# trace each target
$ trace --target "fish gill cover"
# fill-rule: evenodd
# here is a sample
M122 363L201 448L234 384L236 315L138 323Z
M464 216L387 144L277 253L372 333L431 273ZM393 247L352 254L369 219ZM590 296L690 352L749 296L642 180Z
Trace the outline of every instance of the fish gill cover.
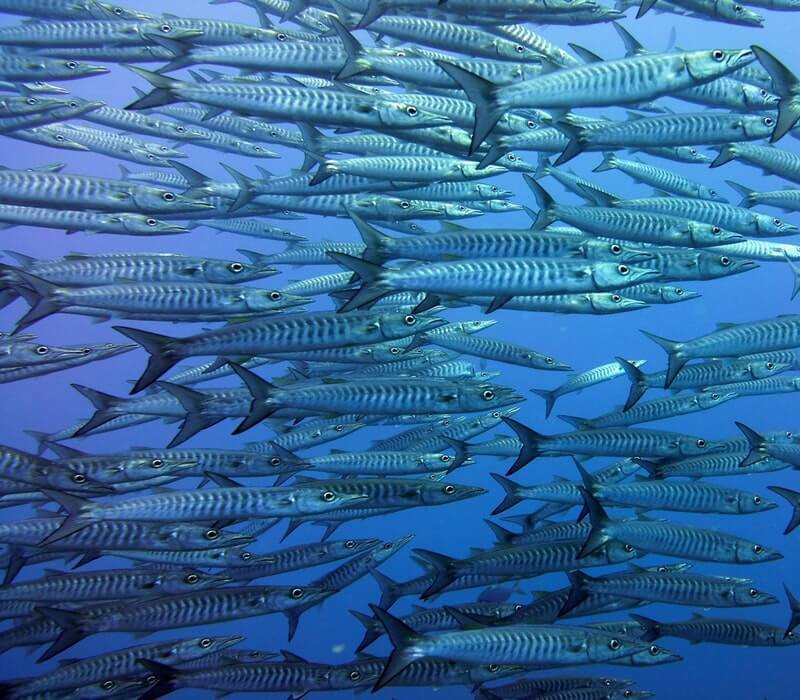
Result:
M373 690L383 697L600 699L663 698L795 699L795 649L800 612L796 528L800 521L800 435L796 421L800 371L800 246L800 98L797 0L623 0L614 8L592 0L216 0L140 0L136 8L97 0L0 0L0 224L4 229L0 266L2 433L0 437L0 696L11 698L135 698L263 695L332 698Z

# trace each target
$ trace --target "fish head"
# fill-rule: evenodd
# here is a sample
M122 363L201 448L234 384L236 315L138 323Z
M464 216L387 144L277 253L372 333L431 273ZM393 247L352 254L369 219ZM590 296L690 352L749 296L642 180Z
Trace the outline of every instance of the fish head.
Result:
M735 496L730 497L736 501L736 512L745 514L754 513L770 510L778 507L777 503L761 496L761 495L744 491L738 491Z
M768 139L773 132L776 124L775 117L768 115L749 115L740 117L743 134L743 138L751 140L764 139Z
M604 547L606 559L609 564L619 563L631 560L640 557L643 553L639 552L636 548L629 544L620 542L616 540L610 540Z
M741 234L723 229L719 226L703 222L689 221L686 226L686 230L694 246L699 247L703 247L742 242L744 238Z
M701 437L684 436L680 436L676 438L674 445L678 454L682 456L696 456L705 455L715 451L720 446L716 443L713 443Z
M509 213L524 210L522 206L506 200L498 199L494 200L489 200L469 202L470 206L483 212L498 213Z
M470 665L466 666L466 671L470 682L474 684L480 684L503 678L512 675L524 673L526 669L521 666L517 666L510 664L489 663L474 666Z
M639 309L647 307L647 303L639 300L624 297L614 292L596 293L585 295L592 312L602 314L617 313Z
M528 62L537 61L541 63L544 58L542 54L522 44L498 38L489 42L481 48L485 50L493 49L499 59L506 60L523 62Z
M752 212L754 222L759 236L778 236L791 235L800 232L800 228L779 218L760 213Z
M715 11L721 17L735 24L754 27L763 27L764 19L761 15L741 5L735 0L727 0L727 2L721 2L718 0L714 5Z
M735 554L737 563L757 563L777 560L783 558L783 555L775 549L761 544L744 540L738 540L735 545Z
M613 261L618 261L628 263L632 263L652 259L653 255L645 249L629 246L621 243L604 241L596 239L590 238L582 241L578 244L577 249L581 251L586 258L594 260Z
M514 193L511 191L493 184L483 183L476 183L472 186L474 192L482 199L494 199L511 197Z
M700 83L707 82L713 78L725 75L754 61L756 56L751 49L727 49L715 48L715 49L690 52L683 54L683 58L685 69L692 78Z
M69 59L61 60L56 59L50 60L45 60L42 65L43 72L49 74L46 76L53 79L66 78L78 78L94 76L108 73L109 69L105 66L77 61Z
M780 363L767 360L755 361L748 363L747 370L750 379L760 379L770 377L786 371L792 368L791 363Z
M478 209L471 207L466 203L454 202L456 203L444 202L441 211L441 216L447 219L472 217L481 215L483 212Z
M777 646L788 646L800 644L800 635L795 633L793 630L788 630L784 633L777 629L771 640L771 643Z
M358 199L353 204L358 214L362 211L371 212L381 217L393 220L426 217L443 217L445 212L445 204L438 202L430 202L379 195L374 195Z
M221 261L210 259L203 259L198 261L196 265L188 265L182 271L189 279L209 282L217 284L229 284L246 282L278 274L278 270L271 266L256 259L252 262L228 261Z
M107 219L110 224L120 226L128 233L134 235L168 235L188 232L190 229L185 226L171 222L158 219L154 217L141 214L125 213L107 215Z
M85 683L81 683L79 691L76 689L74 697L78 695L86 700L98 700L104 698L114 698L140 695L148 684L146 680L137 678L119 677L113 677L113 672L111 676L100 681Z
M418 333L423 333L442 326L448 323L443 319L423 314L404 313L386 313L379 316L377 320L382 336L388 340L405 338ZM398 353L392 352L392 356L402 354L402 347Z
M213 208L212 204L200 198L177 193L167 189L147 186L135 187L131 196L135 206L142 211L153 212L176 212L199 211Z
M637 644L640 648L635 651L624 659L616 660L612 663L633 666L650 666L676 662L682 660L681 656L664 648L659 645L652 643L642 643Z
M203 526L189 523L170 523L153 527L146 536L159 544L160 548L193 550L241 545L254 541L252 537L234 532L228 532L219 528Z
M69 137L68 132L60 128L56 128L48 125L49 126L37 127L26 130L25 132L35 137L36 140L56 148L80 151L90 151L91 149Z
M717 387L704 391L698 392L695 397L698 406L703 410L712 408L738 396L737 392L724 390L724 387Z
M751 582L744 580L743 581L731 580L731 586L724 594L726 599L733 605L740 606L750 606L774 604L779 602L775 596L769 593L760 590L754 587Z
M628 660L633 654L640 653L647 648L645 644L617 634L600 630L582 628L586 633L583 643L585 652L591 663L602 663L606 662L628 664Z
M185 570L183 571L165 571L158 574L147 588L152 589L153 593L178 594L215 588L231 581L230 577L219 574L212 574L197 570Z
M212 654L218 653L244 640L244 636L232 635L230 636L216 636L194 637L175 641L170 648L163 651L158 657L160 662L171 665L181 662L188 662Z
M380 676L385 665L382 660L365 660L329 667L326 678L327 683L326 687L333 689L340 689L359 688L374 684Z
M486 494L487 490L480 487L437 481L433 483L427 484L419 490L418 495L423 503L427 505L445 504L467 499Z
M450 326L452 326L452 330L453 332L470 334L480 332L493 326L498 322L494 319L476 319L473 320L458 322L450 324L442 330L446 332L451 330Z
M711 162L711 158L705 154L700 152L696 148L689 146L679 146L672 149L675 159L682 162L707 164Z
M44 343L37 343L15 342L2 348L2 355L13 359L19 365L45 364L87 355L83 347L63 347L48 345Z
M661 303L676 303L693 299L698 298L702 295L697 292L680 287L669 285L661 285L657 290L658 297Z
M277 586L275 587L264 587L263 604L268 608L274 610L287 610L300 605L307 605L319 602L332 595L336 591L324 588L309 586Z
M196 140L201 141L209 139L212 135L208 131L199 127L186 123L158 120L158 128L163 131L164 137L181 141L189 141Z
M742 82L739 87L742 93L742 99L746 108L753 111L765 111L777 109L780 98L776 95L761 87Z
M300 487L291 487L293 502L301 513L320 513L344 507L354 506L368 498L368 496L360 493L349 493L342 489L311 484Z
M287 293L279 290L258 289L248 288L244 298L248 311L253 312L264 312L280 310L304 305L312 302L313 300L309 298Z
M497 159L494 164L502 167L509 171L532 173L536 172L536 167L525 160L515 152L509 151Z
M616 689L607 694L604 700L634 700L652 697L655 695L653 692L644 690L636 690L627 688L629 689ZM680 656L679 658L674 660L680 660Z
M458 400L460 411L480 411L489 408L499 408L525 400L513 389L489 383L465 382L459 391Z
M703 278L710 279L721 277L730 276L751 270L759 266L753 261L747 260L740 258L736 258L726 255L719 255L710 253L697 256L699 273Z
M352 539L329 542L326 543L326 550L329 554L334 555L348 556L369 550L379 544L380 540L376 538L371 538L367 539Z
M111 3L103 2L100 0L92 0L92 5L99 13L98 19L112 19L123 20L146 21L153 19L152 15L143 12L122 7Z
M598 289L616 289L635 284L639 282L659 275L659 271L652 269L632 266L625 263L608 263L595 263L591 268L591 274L594 282Z
M379 101L372 107L376 112L382 127L397 129L410 129L452 124L452 120L448 116L428 112L415 105L403 102L393 101Z
M154 18L153 20L148 20L135 24L129 30L124 23L118 24L125 34L137 33L141 38L143 44L152 43L152 37L157 37L169 40L180 41L187 41L201 36L205 33L202 29L196 28L175 26L171 20Z
M368 555L370 561L377 565L381 563L399 551L414 538L414 534L387 541L371 549Z
M139 163L161 167L170 167L168 160L164 157L155 153L148 149L138 146L130 146L125 148L126 153L130 156L131 160Z

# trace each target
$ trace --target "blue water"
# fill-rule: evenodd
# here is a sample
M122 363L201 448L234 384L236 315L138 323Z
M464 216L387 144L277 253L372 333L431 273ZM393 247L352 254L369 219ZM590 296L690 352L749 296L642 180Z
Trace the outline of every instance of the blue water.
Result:
M648 360L648 372L665 366L665 353L638 332L643 328L670 338L686 339L712 330L717 321L742 322L797 311L797 304L789 301L792 276L786 265L763 263L759 270L722 280L685 284L704 295L696 301L613 316L584 316L500 311L487 335L520 343L551 355L581 371L610 361L615 355ZM651 668L589 666L572 673L627 677L664 698L796 699L798 648L753 649L688 643L666 638L662 645L685 656L683 663ZM335 536L393 538L413 532L414 543L381 568L394 579L404 580L420 573L409 557L412 545L464 557L470 547L490 546L493 541L483 520L500 499L500 489L489 477L490 471L505 471L509 463L480 457L475 465L457 471L450 480L484 486L490 493L474 500L342 525ZM90 405L69 386L74 382L123 396L145 365L145 353L139 351L58 374L0 386L0 442L22 449L34 449L25 429L53 431L91 414ZM285 619L276 615L192 630L158 631L151 639L234 632L248 637L242 646L272 650L287 648L311 661L346 662L361 637L362 627L348 612L379 600L377 584L369 576L304 615L293 643L287 647ZM273 253L284 244L198 229L187 235L145 239L17 227L2 232L2 248L48 259L70 252L167 251L237 260L237 247ZM800 22L795 14L764 11L767 28L759 30L652 13L635 22L631 13L624 23L648 49L663 50L674 26L679 46L687 48L741 48L757 41L798 70L796 43ZM694 572L753 576L758 587L781 596L783 581L799 591L797 537L781 535L790 513L783 503L779 509L750 517L653 514L739 534L781 549L785 559L748 568L695 563ZM797 395L736 399L710 412L646 426L687 432L714 439L738 435L733 420L741 420L758 429L796 429ZM68 172L118 177L118 164L108 157L50 149L2 137L1 164L15 169L64 161ZM527 392L530 387L556 387L565 376L488 362L487 369L503 371L498 381L530 396L517 418L543 432L561 432L568 427L554 416L544 421L543 401ZM718 169L652 160L691 177L712 184L735 204L739 198L723 181L730 178L758 190L779 189L787 183L735 162ZM32 330L45 343L71 343L121 340L109 325L70 315L56 315L36 324ZM103 453L135 446L164 446L175 428L155 423L70 442L84 451ZM77 95L123 106L133 99L133 86L146 86L122 66L112 66L109 75L64 84ZM555 412L594 417L622 403L629 387L623 378L559 400ZM575 41L607 57L621 56L621 46L611 25L581 27L545 27L541 33L562 46ZM238 4L208 5L187 0L139 0L137 8L255 23L253 10ZM584 153L568 166L626 197L649 195L649 189L616 172L591 175L601 155ZM181 144L191 166L218 179L227 179L219 161L253 174L255 161ZM300 222L275 222L310 238L356 239L354 228L348 220L310 217ZM265 426L232 438L230 421L195 436L188 445L231 448L271 436ZM539 483L557 475L576 478L571 459L539 459L518 474L521 483ZM4 679L34 674L55 664L37 665L20 650L0 656L0 674ZM89 638L67 652L66 657L82 657L133 643L129 635L115 634ZM767 485L775 483L795 488L800 481L791 470L776 474L718 481L765 494ZM333 448L362 450L395 428L370 428L308 452L317 455ZM784 626L789 608L782 604L739 611L713 610L711 615L755 618ZM467 698L468 688L386 689L383 697ZM335 270L328 268L286 268L281 276L254 283L278 287L293 279ZM477 226L527 226L525 214L491 215L467 223ZM641 612L657 619L684 620L692 609L653 604ZM518 173L500 177L496 183L515 190L515 201L535 206ZM567 584L563 573L523 582L525 591L552 590ZM281 160L257 162L283 174L302 160L297 152L283 150ZM193 326L132 322L136 326L177 336L197 331ZM265 553L280 546L281 525L263 536L251 550ZM268 580L303 585L335 565ZM0 328L10 328L26 307L19 301L0 312ZM288 539L287 544L316 541L322 530L306 524ZM436 604L474 601L475 590L446 594ZM561 201L578 201L550 178L542 182ZM447 312L448 319L478 318L479 310ZM3 520L29 516L23 508L0 512ZM406 597L391 612L404 614L415 601ZM124 561L105 558L95 568L125 566ZM779 146L797 151L798 141L787 135ZM384 638L369 650L381 654L390 648ZM537 504L529 501L512 512L534 510ZM687 105L664 99L663 103L687 111ZM0 16L2 24L16 23L20 18ZM601 112L621 118L622 111L610 108ZM206 697L200 691L188 691L182 697ZM798 224L800 216L788 214L783 217ZM650 555L642 563L661 561Z

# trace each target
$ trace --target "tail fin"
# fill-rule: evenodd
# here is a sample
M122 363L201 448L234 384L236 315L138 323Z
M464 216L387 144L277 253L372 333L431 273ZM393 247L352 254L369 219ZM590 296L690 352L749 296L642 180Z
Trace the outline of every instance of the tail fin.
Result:
M453 564L455 559L439 553L428 550L417 548L413 552L423 559L426 564L430 564L436 576L434 580L426 590L422 593L420 597L425 600L434 596L453 583L457 576Z
M130 70L146 80L155 88L149 93L129 104L125 109L137 110L161 106L180 101L180 99L176 93L176 90L182 81L176 80L163 75L134 66L129 65L125 66Z
M232 213L248 204L256 195L253 186L253 180L249 177L229 166L223 163L222 166L235 181L238 186L239 190L237 197L228 209L228 213Z
M386 685L416 659L422 658L422 654L413 649L413 644L422 638L418 633L400 620L376 605L370 604L371 610L384 627L394 648L388 659L381 675L375 684L373 691L377 691Z
M614 357L624 371L631 384L628 396L622 411L627 411L635 405L644 394L648 388L646 382L644 373L632 363L621 357Z
M632 457L631 460L632 461L644 469L648 472L649 477L656 479L664 479L664 473L660 463L639 457Z
M173 438L167 447L172 448L181 444L199 432L215 425L224 419L220 416L208 416L204 414L204 405L207 397L202 393L185 386L159 381L157 386L175 397L186 411L186 415L177 434Z
M787 626L787 628L784 634L784 639L788 637L791 632L800 624L800 602L791 592L786 584L784 584L784 589L786 593L790 608L790 620Z
M492 83L473 73L446 61L436 60L435 63L455 82L463 89L475 106L475 123L469 152L469 156L477 151L506 111L499 103L497 99L498 88Z
M356 293L336 311L344 312L366 306L392 291L381 280L382 275L386 270L381 266L360 258L342 253L327 251L328 256L344 267L354 271L361 279L362 285Z
M336 76L336 80L346 80L346 79L364 72L368 67L367 62L363 60L364 50L362 45L344 25L340 20L334 17L329 17L328 21L330 25L336 33L344 48L347 58L344 64Z
M246 385L253 398L250 408L250 413L234 430L233 434L238 434L247 430L271 415L277 407L267 403L276 387L249 370L231 361L230 366Z
M32 306L29 310L17 323L14 329L13 334L25 329L37 321L60 311L63 306L54 299L54 295L57 285L16 268L14 274L22 284L14 287L15 291L22 296Z
M631 613L630 617L642 627L644 631L641 638L646 642L650 642L654 641L662 636L661 623L651 618L636 614Z
M174 366L181 358L174 354L174 350L170 346L176 341L171 337L124 326L113 326L114 330L121 333L143 347L150 355L147 367L131 390L132 395L146 388Z
M557 417L570 425L576 430L584 430L591 429L593 425L591 420L582 417L564 414L557 415Z
M314 164L318 163L320 158L315 156L320 156L324 155L324 150L321 146L321 141L323 134L312 125L304 122L298 122L297 126L301 134L303 141L304 160L299 169L305 172L309 171Z
M359 233L365 245L365 248L361 255L364 260L379 265L387 259L384 252L387 246L392 241L391 237L385 235L373 226L364 220L348 208L348 213Z
M766 442L763 436L744 424L737 421L736 425L747 439L750 446L750 452L739 465L742 469L765 459L768 455L766 451Z
M89 420L76 430L72 437L80 437L87 434L121 414L113 409L119 402L119 398L78 384L70 385L93 404L96 410Z
M755 191L731 180L724 181L733 189L741 195L742 199L739 204L740 207L745 207L750 208L756 203L754 199Z
M553 125L569 138L567 145L564 150L555 161L554 165L559 166L571 160L586 149L586 129L579 124L569 120L569 115L566 115Z
M797 122L800 117L800 100L798 96L800 89L800 82L794 74L770 52L760 46L754 45L751 48L758 60L769 74L780 98L778 106L778 119L770 140L773 143L783 137Z
M645 14L654 6L657 0L642 0L636 16L637 19L641 18Z
M520 452L515 462L508 470L507 475L512 474L524 467L534 459L541 454L539 446L544 436L540 434L528 427L508 417L502 417L502 420L515 432L522 444Z
M642 44L625 28L617 22L612 22L612 25L617 32L624 45L626 57L632 57L644 53L645 50Z
M491 513L491 515L497 515L509 509L524 499L518 493L520 485L504 476L496 473L489 474L504 490L505 494L504 498L501 502Z
M795 298L800 290L800 267L789 257L788 253L785 253L785 256L790 267L793 273L793 290L791 296L791 301Z
M551 164L546 153L539 153L537 157L537 165L536 170L533 175L533 178L537 180L548 175L550 171Z
M386 9L381 0L368 0L367 7L356 28L361 29L365 28L374 21L382 16Z
M488 519L484 519L484 521L492 531L496 539L496 546L501 545L512 545L515 533ZM498 475L492 475L496 478Z
M380 607L387 611L399 599L400 595L398 594L399 584L377 569L373 568L369 572L378 584L381 594L381 598L379 602Z
M444 436L440 436L441 440L447 443L450 448L454 450L454 455L453 460L446 471L447 475L462 465L469 457L469 451L470 445L463 441Z
M587 599L589 595L589 591L587 587L587 582L591 580L591 577L579 570L566 573L571 584L568 596L558 613L558 617L562 617L566 615L581 603Z
M374 618L355 610L350 610L350 612L365 628L364 636L355 651L358 653L362 651L381 636L382 632L375 629L378 621Z
M788 534L794 530L800 523L800 493L796 491L787 488L776 486L767 487L773 492L787 500L792 507L792 514L789 522L784 531L784 535Z
M556 390L532 389L530 390L544 399L546 403L545 408L545 417L548 418L553 410L555 402L558 397Z
M602 172L614 169L618 166L617 165L618 161L615 153L611 152L611 153L603 153L603 159L600 164L593 169L593 172Z
M593 495L583 487L579 487L584 500L584 504L589 514L591 525L591 531L578 556L582 558L591 554L612 539L606 531L609 520L608 516L604 509Z
M58 529L51 533L39 543L39 546L45 546L81 530L91 523L92 519L86 517L93 504L89 501L64 492L47 489L42 489L43 494L60 505L68 514Z
M554 205L554 201L547 191L535 180L527 174L523 174L523 177L536 198L539 209L537 216L531 228L537 230L543 229L550 224L554 222L556 218L552 210Z
M669 361L664 388L669 388L677 375L689 359L681 352L682 343L670 340L645 331L641 332L651 340L659 345L668 353Z
M309 182L309 186L314 186L323 182L337 173L337 161L331 160L326 160L319 163L319 166L316 172Z
M735 159L736 157L735 149L733 144L726 144L722 146L721 145L719 153L709 167L714 168L718 167Z
M53 657L76 644L87 636L87 632L81 626L81 614L77 611L72 611L46 606L37 606L36 612L55 622L63 630L58 637L37 660L37 663L41 663Z

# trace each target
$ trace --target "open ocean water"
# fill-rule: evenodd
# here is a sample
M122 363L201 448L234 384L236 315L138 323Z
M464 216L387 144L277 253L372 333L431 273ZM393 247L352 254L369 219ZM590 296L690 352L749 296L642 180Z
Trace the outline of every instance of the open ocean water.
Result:
M794 277L786 264L765 262L749 273L716 280L676 283L703 294L696 300L615 315L570 315L499 310L485 336L516 342L550 355L580 371L612 361L615 356L646 360L645 370L652 372L666 367L666 354L639 332L641 328L680 341L710 332L720 322L744 322L797 312L798 301L789 301ZM565 674L627 677L662 699L791 700L797 697L798 647L758 648L690 643L667 637L658 643L684 657L681 663L653 667L597 666L565 670ZM414 542L380 568L383 573L400 582L421 573L411 557L412 546L465 557L472 547L489 547L494 540L484 520L503 497L490 472L504 473L512 460L476 456L475 464L458 469L449 480L485 487L486 495L445 506L420 509L342 524L334 538L394 538L413 533ZM90 415L92 406L70 386L75 382L123 397L144 367L146 354L139 349L121 356L58 373L0 386L0 443L33 452L35 447L25 430L54 431ZM150 640L209 634L241 634L247 638L240 646L276 651L286 648L308 660L341 664L349 660L364 630L348 610L366 611L380 598L377 584L369 575L303 615L294 641L286 643L287 621L279 614L182 630L154 630ZM649 515L734 533L779 549L785 558L753 567L695 562L692 572L752 576L758 587L781 598L779 604L749 609L696 610L719 617L747 617L784 627L790 615L782 584L800 593L798 534L782 535L791 511L778 497L779 508L764 513L738 516L653 512ZM197 228L187 234L152 238L79 232L73 235L29 225L2 230L2 249L52 259L71 252L161 251L240 260L237 248L276 253L285 244ZM742 27L652 11L637 21L632 9L622 22L648 49L666 50L674 31L675 45L685 49L746 47L758 42L798 71L799 14L756 9L766 17L765 28ZM629 385L624 377L559 399L552 416L545 420L543 401L528 390L557 387L566 377L562 374L475 359L476 366L501 373L496 381L527 397L515 418L543 433L565 432L569 426L555 416L560 413L593 417L623 404ZM710 411L644 425L716 439L739 437L734 420L761 430L798 430L797 394L737 398ZM63 161L65 172L119 178L119 162L103 155L46 148L1 136L3 167L21 169ZM713 186L734 204L741 197L724 182L731 179L755 190L779 189L789 184L735 160L718 169L648 157L648 161ZM220 181L229 179L221 163L253 175L256 164L282 175L301 164L301 153L269 144L281 159L259 161L186 144L179 145L190 166ZM109 323L95 323L87 317L57 313L30 328L42 343L60 344L121 341ZM164 447L176 428L159 421L67 442L90 453L116 452L132 446ZM133 88L148 86L123 66L110 64L110 74L64 83L73 94L123 107L134 98ZM621 55L623 49L611 24L532 27L561 47L573 41L609 58ZM212 4L183 0L135 0L142 11L256 23L253 9L238 3ZM651 189L616 171L592 174L602 154L584 152L567 166L623 197L650 196ZM309 216L303 220L273 222L310 239L359 240L349 219ZM191 447L237 448L273 434L265 425L232 437L233 421L227 420L191 438ZM572 459L541 457L512 478L524 484L544 483L555 477L578 478ZM372 426L302 454L326 454L331 448L358 452L405 426ZM793 470L712 481L768 495L771 483L796 489L800 482ZM0 655L2 681L33 675L54 667L58 659L39 665L24 650L14 649ZM60 657L81 658L134 643L130 635L118 633L90 636ZM385 688L381 698L467 698L469 687ZM527 603L537 591L554 590L567 584L564 572L523 580L510 600ZM281 275L250 283L277 289L290 281L337 270L334 266L281 267ZM469 227L528 227L528 216L521 212L489 215L460 222ZM491 181L514 191L513 202L537 208L519 173L507 173ZM124 321L128 325L184 337L209 325ZM638 612L659 620L685 620L694 609L655 603ZM268 579L270 583L305 584L338 564L329 564ZM280 547L284 527L281 523L248 548L263 554ZM288 545L317 541L323 530L307 523L285 540ZM0 329L10 329L27 307L19 300L0 311ZM480 588L443 594L434 604L474 601ZM548 177L541 181L558 201L578 203L579 199ZM466 307L443 312L448 321L482 318L481 309ZM0 521L14 521L33 514L28 506L0 510ZM107 557L88 566L86 570L126 566L124 560ZM404 597L391 612L405 615L417 601ZM799 214L758 207L800 225ZM799 141L789 134L778 145L797 153ZM583 112L624 118L620 107ZM658 103L684 111L692 107L664 97ZM385 637L368 649L382 654L391 650ZM259 371L267 378L284 372L285 363ZM176 697L209 697L208 691L182 690ZM508 514L533 511L539 504L529 500ZM473 440L480 441L509 431L502 425ZM330 308L328 297L318 297L308 310ZM175 483L176 488L197 489L197 478ZM40 566L23 570L21 581L41 574ZM16 24L22 18L0 14L1 26ZM640 561L647 566L668 559L649 554ZM594 458L588 465L593 470L614 460ZM321 692L316 697L349 697L349 692ZM625 611L589 620L628 618ZM247 485L270 484L272 479L251 479ZM662 390L649 390L647 398L668 395ZM212 385L238 386L229 377ZM593 576L622 567L590 570ZM536 153L521 154L535 163Z

